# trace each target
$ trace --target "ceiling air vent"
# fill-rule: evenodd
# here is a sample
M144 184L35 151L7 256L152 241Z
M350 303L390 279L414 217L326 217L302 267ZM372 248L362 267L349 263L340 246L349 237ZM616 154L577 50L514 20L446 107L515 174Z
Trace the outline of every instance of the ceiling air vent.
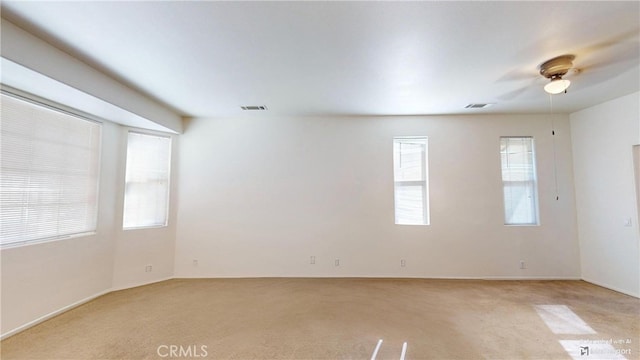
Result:
M246 111L249 110L258 110L262 111L264 110L268 110L266 106L262 105L263 106L257 106L253 105L255 106L241 106L241 109Z
M488 107L492 105L493 104L485 103L472 103L465 106L465 108L470 109L478 109Z

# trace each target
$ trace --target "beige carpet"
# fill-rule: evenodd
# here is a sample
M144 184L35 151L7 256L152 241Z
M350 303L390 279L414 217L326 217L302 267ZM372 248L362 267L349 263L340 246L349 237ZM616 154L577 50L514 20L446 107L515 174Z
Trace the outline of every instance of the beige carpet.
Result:
M404 341L407 345L405 359L569 359L585 346L592 353L584 359L604 358L615 351L629 359L639 359L640 326L640 300L580 281L489 281L394 279L203 279L173 280L108 294L3 341L1 351L2 359L170 359L183 358L206 359L370 359L379 340L383 340L376 359L400 359ZM544 310L559 327L545 323L539 305L558 305ZM580 333L581 326L592 329L592 333ZM555 308L566 312L554 314Z

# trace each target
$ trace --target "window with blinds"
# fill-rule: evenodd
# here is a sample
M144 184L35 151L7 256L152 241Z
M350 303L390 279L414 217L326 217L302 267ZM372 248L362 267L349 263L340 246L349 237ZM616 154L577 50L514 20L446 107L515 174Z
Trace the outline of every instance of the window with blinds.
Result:
M31 242L55 239L95 232L98 212L98 184L100 165L101 124L37 103L2 93L1 97L0 194L0 242L1 246L26 244Z
M124 204L123 229L128 229L167 226L169 202L169 190L171 147L171 137L153 135L134 132L129 132L127 149L125 195Z
M504 221L505 225L538 225L537 182L535 160L534 141L532 137L500 137L500 147L505 216Z
M427 141L427 137L396 137L394 140L393 155L394 163L394 188L395 210L395 223L406 225L429 225L428 191L428 171L427 162L428 156Z

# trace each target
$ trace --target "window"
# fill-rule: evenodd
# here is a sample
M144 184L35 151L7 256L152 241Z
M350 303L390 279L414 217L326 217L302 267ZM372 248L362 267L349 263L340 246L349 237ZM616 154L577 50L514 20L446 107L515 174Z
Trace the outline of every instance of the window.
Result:
M99 164L101 135L101 125L57 109L3 93L1 97L2 102L1 151L0 202L0 245L16 245L95 232L97 220Z
M128 137L126 168L126 177L123 224L124 229L166 226L168 215L171 144L171 137L151 135L133 132L129 132Z
M532 137L500 137L500 147L504 202L505 217L504 221L505 225L538 225L537 186L535 161L534 142Z
M394 186L395 208L395 223L406 225L428 225L429 221L428 198L427 137L395 137L394 142Z

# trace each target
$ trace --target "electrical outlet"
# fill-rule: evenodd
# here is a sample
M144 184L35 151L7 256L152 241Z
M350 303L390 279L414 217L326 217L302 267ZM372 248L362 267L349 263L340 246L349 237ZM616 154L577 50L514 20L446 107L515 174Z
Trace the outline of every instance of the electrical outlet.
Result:
M526 269L526 266L525 261L521 260L520 263L520 269Z
M194 259L192 263L193 266L195 267L199 266L197 265L199 264L197 259Z
M336 268L338 266L340 266L340 260L338 259L335 260L335 264Z
M310 256L310 264L315 264L316 259L315 256Z
M632 225L632 220L631 218L627 218L626 220L625 218L624 225L626 227L631 227Z
M406 261L403 259L402 258L400 262L401 266L401 267L405 267L406 265Z
M152 272L152 265L147 265L145 268L145 272Z

